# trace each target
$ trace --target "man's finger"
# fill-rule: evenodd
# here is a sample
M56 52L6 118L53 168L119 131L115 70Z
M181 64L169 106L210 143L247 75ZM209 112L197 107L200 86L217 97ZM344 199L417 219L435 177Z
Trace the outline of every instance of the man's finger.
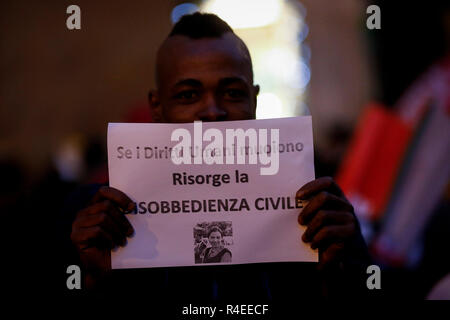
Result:
M88 215L81 218L77 223L77 227L81 229L89 228L97 226L103 227L101 228L110 235L112 239L115 246L124 246L126 243L126 236L127 236L126 232L110 215L105 212L101 212L95 215Z
M302 237L303 241L307 242L311 241L318 231L323 227L329 225L340 225L349 223L353 221L353 216L351 213L343 211L334 211L320 210L312 219Z
M112 201L119 206L122 210L126 212L132 212L135 208L135 203L125 194L121 191L111 187L104 186L100 188L91 201L93 203L99 202L99 201L104 199Z
M114 241L110 234L104 231L102 227L97 225L97 226L86 228L80 228L73 231L71 235L72 240L77 246L79 250L84 250L91 247L104 247L110 249L114 248Z
M324 248L328 246L332 243L342 242L354 235L355 231L355 227L352 225L342 225L338 226L326 226L321 229L313 238L311 242L311 248L314 249L319 248Z
M321 177L306 184L299 189L296 194L296 198L300 199L305 200L317 193L324 191L334 194L338 196L344 196L343 192L331 177Z
M79 214L81 218L86 215L97 215L101 212L107 213L120 227L120 229L124 232L126 236L130 236L133 234L134 230L132 226L128 220L123 213L119 212L119 211L112 201L108 200L104 200L96 203L85 209Z
M341 209L345 211L353 212L353 206L344 199L328 192L323 191L312 198L299 215L298 218L298 222L303 225L309 224L309 223L314 216L318 210L324 210L328 209L337 210Z
M103 203L103 204L106 208L105 209L106 211L112 218L121 228L121 229L125 234L126 236L130 236L133 234L134 230L131 224L125 215L121 212L119 210L111 201L107 200L106 199Z

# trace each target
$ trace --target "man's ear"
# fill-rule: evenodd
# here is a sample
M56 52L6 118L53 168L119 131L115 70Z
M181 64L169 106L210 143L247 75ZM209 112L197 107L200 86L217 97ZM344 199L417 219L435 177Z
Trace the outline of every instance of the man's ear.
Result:
M254 85L253 87L254 93L254 97L253 95L254 101L254 111L253 109L255 119L256 119L256 115L257 101L257 97L259 93L260 89L260 86L258 85Z
M163 117L162 108L157 90L150 90L148 96L150 111L150 113L154 122L159 123L164 122Z

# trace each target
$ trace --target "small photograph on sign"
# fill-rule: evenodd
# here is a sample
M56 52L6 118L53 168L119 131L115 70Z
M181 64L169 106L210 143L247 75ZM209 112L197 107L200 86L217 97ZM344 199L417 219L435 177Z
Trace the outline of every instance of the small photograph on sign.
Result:
M193 227L194 245L195 264L210 263L227 263L232 262L232 253L230 248L233 244L232 231L232 221L222 221L218 222L204 222L198 223Z

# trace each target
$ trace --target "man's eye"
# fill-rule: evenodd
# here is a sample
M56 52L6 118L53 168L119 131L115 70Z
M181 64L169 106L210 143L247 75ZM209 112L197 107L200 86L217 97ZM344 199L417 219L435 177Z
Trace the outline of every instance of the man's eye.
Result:
M187 91L183 91L175 95L176 100L177 99L184 100L189 100L196 99L198 96L198 92L194 90L185 90Z
M247 95L245 91L244 90L236 89L228 89L226 90L225 91L225 96L226 98L235 99L241 99L246 97Z

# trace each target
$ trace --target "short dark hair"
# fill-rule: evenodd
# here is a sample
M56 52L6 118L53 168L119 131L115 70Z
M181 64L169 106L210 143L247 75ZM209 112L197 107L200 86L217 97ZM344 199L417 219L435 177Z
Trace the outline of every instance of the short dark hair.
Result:
M224 34L228 32L234 33L231 27L224 21L215 14L195 12L195 13L182 16L178 22L174 26L172 30L169 35L169 37L177 35L185 36L193 39L208 38L219 38Z
M182 16L178 22L174 25L172 30L165 40L165 42L173 36L179 35L195 40L206 38L221 38L225 33L230 33L236 37L242 48L242 54L249 64L252 82L253 80L253 68L250 53L246 45L240 37L236 35L229 25L215 14L196 12L195 13ZM155 79L157 87L159 87L159 67L160 51L164 43L163 43L158 51L156 68L155 73Z

